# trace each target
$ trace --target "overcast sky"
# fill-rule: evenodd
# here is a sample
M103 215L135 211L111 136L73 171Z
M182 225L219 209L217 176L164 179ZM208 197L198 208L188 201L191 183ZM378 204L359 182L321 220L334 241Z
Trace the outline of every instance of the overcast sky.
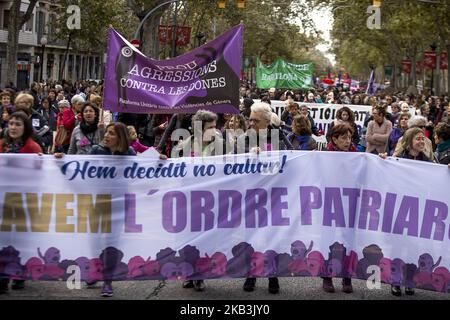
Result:
M313 19L316 25L317 29L323 32L324 39L329 43L317 46L317 50L318 49L323 52L326 52L331 49L331 43L330 32L332 29L333 19L330 9L326 10L317 10L313 11ZM335 57L332 53L326 53L326 57L332 62L333 66L336 62Z

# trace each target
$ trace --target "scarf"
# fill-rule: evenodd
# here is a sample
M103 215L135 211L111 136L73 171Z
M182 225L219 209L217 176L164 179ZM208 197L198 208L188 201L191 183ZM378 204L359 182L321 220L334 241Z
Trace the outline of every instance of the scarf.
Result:
M93 124L87 124L83 119L80 124L80 128L83 134L86 135L92 133L94 133L98 128L98 124L99 120L98 117L96 117Z
M12 142L10 142L5 139L2 146L3 152L4 153L20 153L20 150L23 148L24 144L23 142L16 143Z

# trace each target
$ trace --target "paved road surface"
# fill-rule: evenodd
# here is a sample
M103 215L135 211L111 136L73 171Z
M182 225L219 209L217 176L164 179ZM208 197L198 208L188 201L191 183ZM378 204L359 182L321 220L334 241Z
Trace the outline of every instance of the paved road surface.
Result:
M270 300L274 299L293 300L351 299L358 300L384 300L388 299L401 300L417 299L422 300L450 300L450 294L445 294L422 290L417 290L414 296L393 297L390 293L390 286L383 284L381 290L371 290L367 289L365 281L355 280L353 282L355 292L351 294L341 293L340 279L334 279L336 293L330 294L321 291L321 278L280 278L281 291L278 295L269 294L267 290L267 279L259 279L255 291L250 293L242 291L243 280L207 280L205 292L197 292L192 289L182 289L180 281L127 281L114 283L114 298L100 298L101 283L94 288L87 288L83 285L81 290L68 290L65 282L27 282L25 291L10 291L6 294L0 296L0 300L17 299L49 299L53 300L66 299L79 299L83 300L106 299L163 300L169 300L173 299L180 300Z

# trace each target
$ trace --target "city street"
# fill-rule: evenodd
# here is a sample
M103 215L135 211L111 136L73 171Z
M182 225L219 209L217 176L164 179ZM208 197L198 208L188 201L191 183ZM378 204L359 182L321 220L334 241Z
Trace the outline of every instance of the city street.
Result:
M87 289L84 284L81 290L68 290L64 282L27 282L25 291L10 291L6 294L0 296L0 300L19 299L41 299L58 300L75 299L79 300L112 299L139 300L272 300L276 299L285 300L416 300L450 300L450 294L436 293L431 291L417 290L414 296L393 297L390 293L390 286L383 284L381 290L368 290L364 281L358 280L353 281L354 293L350 294L341 293L340 279L334 279L336 293L330 294L323 292L321 288L322 280L318 278L280 278L280 293L276 295L269 294L267 290L267 280L258 280L255 292L246 292L242 291L243 280L207 280L205 292L197 292L192 289L183 289L179 281L167 281L163 282L155 281L127 281L114 283L114 298L100 298L101 282L94 288Z
M278 312L292 312L284 305L293 304L298 318L308 309L325 319L341 314L397 318L380 304L394 304L402 319L416 308L432 313L441 303L446 310L450 296L450 0L107 0L3 0L0 5L0 300L9 310L39 314L63 317L72 312L90 319L97 317L77 306L54 312L57 304L107 304L111 307L92 308L105 320L105 312L125 311L127 320L138 310L122 306L140 301L153 317L161 308L164 320L187 319L179 316L247 316L260 320L254 308L276 306L264 315L279 320ZM226 313L206 305L248 306L250 311ZM350 304L366 309L360 314ZM38 307L27 309L25 300ZM437 307L423 307L424 301Z

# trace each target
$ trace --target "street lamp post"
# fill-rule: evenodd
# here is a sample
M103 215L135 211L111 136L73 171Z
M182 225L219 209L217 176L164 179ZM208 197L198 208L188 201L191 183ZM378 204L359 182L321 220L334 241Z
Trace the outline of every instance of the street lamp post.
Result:
M434 93L433 89L434 87L434 68L432 68L431 73L431 95L435 94ZM431 50L432 48L433 53L435 53L437 48L437 47L436 43L434 43L430 45Z
M140 37L140 32L146 20L155 12L162 7L170 4L179 2L182 0L170 0L160 4L151 10L143 17L138 26L136 30L134 35L134 39L139 39ZM242 1L238 3L238 8L242 9L244 8L243 3L243 1ZM176 48L172 50L174 55L176 52L175 53ZM141 46L143 42L142 40L144 39L141 39ZM176 34L173 35L176 37ZM176 46L176 41L175 44Z
M144 24L147 19L155 12L160 8L163 6L177 2L182 1L180 0L172 0L162 3L151 10L149 11L141 21L135 32L134 39L139 39L139 37L140 31ZM142 42L141 40L141 44L142 46Z
M48 41L46 36L44 34L40 40L42 48L42 57L40 74L40 78L41 84L43 81L43 72L44 64L45 46L46 46Z
M198 43L197 47L200 47L202 43L202 40L205 36L201 31L196 34L197 42Z
M177 53L176 54L177 44L177 23L178 7L178 3L175 3L175 8L173 22L172 41L172 49L171 56L172 58L176 57Z

